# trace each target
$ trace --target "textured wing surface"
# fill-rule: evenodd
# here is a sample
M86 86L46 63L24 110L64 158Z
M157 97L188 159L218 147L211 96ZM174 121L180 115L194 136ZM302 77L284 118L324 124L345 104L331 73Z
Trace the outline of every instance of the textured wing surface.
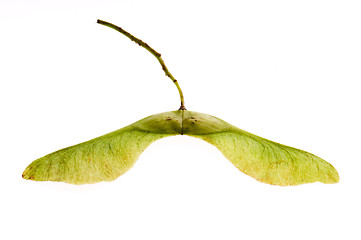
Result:
M40 181L57 181L78 184L93 183L103 181L112 181L130 169L143 151L153 142L161 138L170 135L164 134L150 133L130 128L124 128L114 132L89 141L54 152L36 160L27 167L23 174L23 178Z
M262 182L275 185L297 185L305 183L310 183L318 181L325 183L335 183L339 181L338 173L332 165L320 158L314 155L304 151L283 145L270 141L240 130L232 130L234 131L222 132L212 134L195 136L214 145L240 170L246 174Z
M93 183L103 181L112 181L130 169L144 150L153 142L161 138L179 134L181 126L178 115L173 112L159 114L150 116L124 128L83 143L59 150L36 160L27 167L23 173L23 178L38 181L56 181L77 184Z
M310 153L270 141L237 128L215 117L203 114L192 112L186 117L183 124L190 129L185 134L202 139L215 146L222 152L224 156L232 162L239 170L252 177L262 182L275 185L297 185L305 183L310 183L318 181L325 183L335 183L339 181L338 173L332 165L320 158Z

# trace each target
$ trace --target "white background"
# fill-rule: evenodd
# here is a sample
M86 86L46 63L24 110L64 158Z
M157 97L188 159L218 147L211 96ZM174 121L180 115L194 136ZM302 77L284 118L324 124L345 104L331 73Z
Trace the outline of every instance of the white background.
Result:
M361 6L360 1L289 1L229 1L130 1L69 0L57 1L20 1L0 0L0 98L1 110L0 239L242 239L361 239L360 221L360 170L360 126ZM149 115L177 109L179 105L178 93L172 82L165 77L158 62L152 55L112 29L96 24L98 18L118 25L140 38L162 54L164 61L183 89L187 109L213 115L254 134L313 153L330 162L339 172L341 180L338 184L327 185L319 183L290 187L273 186L258 182L237 170L216 148L200 140L182 136L168 138L157 141L146 150L131 170L113 182L77 186L61 183L25 181L21 177L22 171L34 160L53 151L88 140L120 128Z

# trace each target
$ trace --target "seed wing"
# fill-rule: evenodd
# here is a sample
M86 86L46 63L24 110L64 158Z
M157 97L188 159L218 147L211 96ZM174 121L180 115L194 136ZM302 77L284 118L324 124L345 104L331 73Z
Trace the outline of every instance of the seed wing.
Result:
M179 134L181 126L177 115L174 111L150 116L124 128L83 143L59 150L36 160L29 165L23 173L23 178L38 181L55 181L76 184L96 183L102 181L112 181L130 169L144 150L153 142L161 138Z
M194 112L189 114L189 117L183 122L189 129L186 134L204 140L218 148L223 154L228 159L241 171L250 176L262 182L275 185L297 185L305 183L310 183L318 181L325 183L335 183L339 181L339 175L332 165L320 158L310 153L294 148L283 145L257 136L242 130L229 124L218 118L203 114Z

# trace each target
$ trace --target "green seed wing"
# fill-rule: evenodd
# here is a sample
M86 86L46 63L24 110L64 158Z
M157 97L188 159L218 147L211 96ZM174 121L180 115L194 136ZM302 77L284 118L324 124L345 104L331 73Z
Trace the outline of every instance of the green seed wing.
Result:
M157 119L172 116L172 111L165 115L163 114L154 115L121 129L94 139L74 146L68 147L47 155L32 162L25 170L22 178L39 181L55 181L76 184L96 183L102 181L112 181L130 169L144 150L153 142L161 138L178 134L174 130L174 126L177 126L177 120L167 121L168 127L168 131L161 132L157 130L166 127L161 125ZM174 125L169 127L170 123Z
M276 143L249 133L231 125L218 118L203 114L190 112L183 122L185 126L189 129L185 134L199 138L217 147L223 154L228 159L241 171L259 181L270 184L286 186L287 185L297 185L305 183L310 183L318 181L325 183L335 183L339 181L338 173L332 165L320 158L310 153L301 150Z
M310 183L318 181L325 183L335 183L339 181L338 173L332 165L320 158L314 155L304 151L283 145L270 141L240 130L234 130L232 131L196 136L216 146L223 154L229 160L240 170L246 174L262 182L275 185L297 185L305 183Z

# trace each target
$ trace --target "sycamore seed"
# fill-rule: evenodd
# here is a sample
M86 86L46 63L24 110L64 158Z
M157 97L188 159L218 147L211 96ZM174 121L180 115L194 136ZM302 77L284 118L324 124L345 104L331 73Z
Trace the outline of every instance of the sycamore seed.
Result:
M25 170L22 175L24 179L39 181L54 181L75 184L83 184L114 180L131 168L141 154L150 144L159 139L170 136L179 135L187 135L201 139L217 147L229 161L233 163L239 170L261 182L283 186L316 182L329 183L337 183L339 179L338 173L332 165L320 158L310 153L270 141L247 132L229 124L221 119L202 113L187 111L184 105L184 96L178 83L166 67L160 53L151 48L148 44L130 34L121 28L99 19L98 23L115 29L152 53L160 63L164 72L175 84L179 92L181 103L179 110L152 115L121 129L83 143L68 147L47 155L32 162Z

